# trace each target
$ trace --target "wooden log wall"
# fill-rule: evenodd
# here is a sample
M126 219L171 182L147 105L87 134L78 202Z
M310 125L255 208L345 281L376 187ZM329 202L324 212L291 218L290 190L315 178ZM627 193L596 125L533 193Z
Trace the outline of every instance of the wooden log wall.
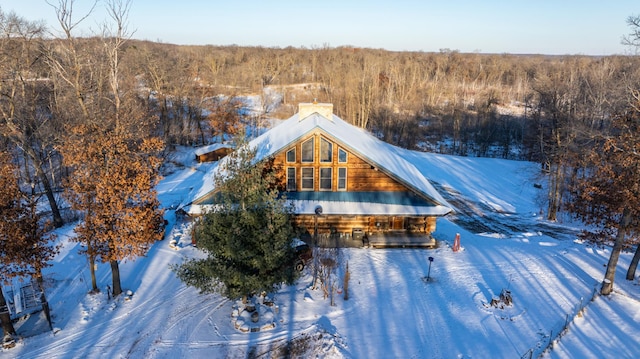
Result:
M196 155L196 160L199 162L210 162L217 161L226 156L234 150L230 148L219 148L219 149L206 153L198 155Z
M405 231L411 233L425 233L429 234L435 231L436 221L436 217L413 217L391 216L353 216L331 215L321 215L316 217L315 215L296 215L294 221L295 225L304 232L306 230L308 234L313 236L314 232L315 221L317 220L318 234L327 234L336 233L351 234L354 229L360 229L368 233L384 233L396 231Z
M286 168L291 167L296 168L296 191L302 191L301 168L311 167L314 168L314 191L320 191L319 185L320 177L320 168L332 168L332 191L338 191L338 168L347 167L347 182L346 191L368 192L369 191L407 191L406 187L364 160L351 152L345 147L320 132L316 132L302 139L293 145L285 149L274 157L274 165L282 169L281 179L286 182ZM313 162L301 162L301 144L314 137L314 157ZM320 162L321 143L321 139L327 140L333 144L332 158L331 162ZM295 148L296 156L296 162L286 162L286 155L289 150ZM347 163L341 163L338 160L338 155L339 149L344 150L347 154Z

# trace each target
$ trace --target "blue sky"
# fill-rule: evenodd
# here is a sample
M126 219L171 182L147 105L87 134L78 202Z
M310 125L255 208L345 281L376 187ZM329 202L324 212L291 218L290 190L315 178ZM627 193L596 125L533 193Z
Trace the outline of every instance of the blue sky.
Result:
M217 1L195 0L133 0L129 18L130 28L135 30L134 38L178 44L199 44L280 47L334 47L346 45L402 51L438 51L446 48L463 52L609 55L631 52L620 43L622 36L630 32L625 20L628 16L640 14L640 3L636 0L527 0L394 0L380 1L349 0L283 1L251 0ZM0 0L0 7L5 12L15 11L19 15L30 20L44 20L51 27L57 26L53 9L43 0ZM82 34L87 34L106 18L103 3L99 3L95 13L83 23ZM76 14L81 15L91 0L76 0Z

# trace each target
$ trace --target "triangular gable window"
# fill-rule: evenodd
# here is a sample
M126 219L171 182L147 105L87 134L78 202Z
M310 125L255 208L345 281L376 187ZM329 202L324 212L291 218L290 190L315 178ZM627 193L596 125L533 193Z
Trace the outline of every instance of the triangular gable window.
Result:
M338 162L341 163L347 163L347 152L341 148L339 148L338 151Z
M290 163L292 163L296 162L296 151L295 147L286 152L286 161Z

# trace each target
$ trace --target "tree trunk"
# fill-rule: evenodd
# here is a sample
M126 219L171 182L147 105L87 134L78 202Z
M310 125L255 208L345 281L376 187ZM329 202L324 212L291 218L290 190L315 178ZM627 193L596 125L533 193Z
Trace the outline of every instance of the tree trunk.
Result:
M110 262L112 274L112 280L113 296L114 298L120 294L122 293L118 261L116 260L115 260L110 261Z
M37 174L41 181L44 187L45 191L52 213L53 219L53 223L56 228L59 228L63 226L64 222L62 218L51 186L49 180L47 176L39 165L37 165L36 170Z
M40 301L42 305L43 312L44 312L50 328L50 330L53 330L52 322L50 312L50 308L48 302L46 298L43 282L43 278L41 273L39 270L36 276L36 282L38 286L38 290L40 291Z
M53 217L53 223L56 228L60 228L64 223L61 216L50 182L46 174L43 169L42 164L38 157L37 153L33 149L28 149L27 151L33 163L37 176L42 183L45 190L45 193L49 202Z
M627 272L626 277L627 280L633 280L635 277L636 270L638 265L638 263L640 260L640 244L638 244L634 255L632 259Z
M0 319L4 333L4 336L10 335L15 336L16 332L14 328L11 320L10 315L4 295L3 291L0 289Z
M551 221L557 221L557 216L558 210L560 206L561 193L562 171L562 167L560 163L552 163L550 171L549 192L548 196L549 200L548 212L547 219Z
M614 281L617 263L625 241L628 226L631 220L631 211L625 208L624 210L618 226L618 231L612 251L608 262L604 280L603 281L600 293L603 295L608 295L612 292Z
M93 255L89 255L90 274L91 278L92 286L91 292L95 293L99 292L99 290L97 284L95 269L96 264L95 263L95 258ZM87 243L88 245L88 251L92 250L91 249L91 244Z

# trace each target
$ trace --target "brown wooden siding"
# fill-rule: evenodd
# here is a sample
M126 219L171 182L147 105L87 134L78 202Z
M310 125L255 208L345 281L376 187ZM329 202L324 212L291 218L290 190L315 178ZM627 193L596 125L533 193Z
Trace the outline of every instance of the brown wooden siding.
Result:
M316 220L319 235L337 233L352 235L354 229L360 229L369 234L393 232L398 230L405 231L412 233L423 233L430 234L435 231L436 223L436 217L413 217L391 216L355 216L333 215L297 215L294 219L294 223L303 233L302 234L314 235Z
M347 184L346 191L358 192L391 191L409 191L406 187L372 165L332 140L328 137L324 137L321 132L317 132L300 139L297 143L285 148L274 156L273 163L279 170L279 176L284 184L287 179L287 168L295 168L296 176L296 190L300 192L302 187L301 174L301 169L310 167L314 168L314 191L320 191L320 168L332 168L332 191L338 191L338 168L347 167ZM430 234L435 231L436 217L372 216L319 215L297 215L294 219L295 225L308 235L314 235L316 220L317 224L318 235L338 234L342 236L351 236L354 230L361 230L365 233L370 234L398 231ZM314 136L314 162L301 162L301 144ZM333 143L331 163L320 161L321 137ZM338 162L339 148L347 152L347 163ZM295 149L296 158L295 162L287 162L287 154L291 149Z
M208 162L217 161L226 156L233 151L233 149L224 147L207 153L196 155L196 160L199 162Z
M338 144L323 136L319 133L316 133L303 138L295 144L289 147L284 149L274 157L274 164L282 169L282 173L279 177L286 181L286 168L291 167L296 168L296 191L302 190L301 185L301 168L306 167L314 167L314 191L320 191L319 180L320 182L320 168L332 168L332 191L338 191L338 168L343 167L347 167L347 184L346 191L406 191L407 188L389 176ZM314 162L301 162L301 144L313 136L315 136L314 145ZM324 138L333 143L332 162L320 162L320 150L321 138ZM293 163L286 161L286 154L291 148L295 148L296 154L296 161ZM347 152L347 163L338 163L338 150L339 148Z

